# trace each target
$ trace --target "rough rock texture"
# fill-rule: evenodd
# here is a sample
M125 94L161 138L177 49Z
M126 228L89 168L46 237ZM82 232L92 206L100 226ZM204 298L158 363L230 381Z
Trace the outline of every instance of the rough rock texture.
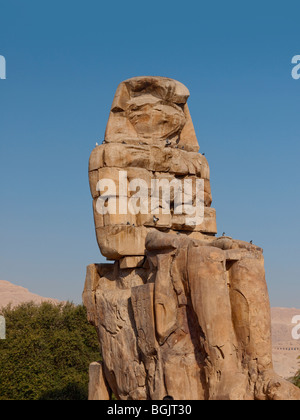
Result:
M89 320L97 329L102 351L104 376L110 389L118 399L161 400L167 395L179 400L209 400L222 399L235 400L300 399L300 390L273 373L269 298L265 278L262 248L227 237L216 238L215 212L211 207L211 196L208 164L204 156L197 153L198 145L186 102L190 92L181 84L168 78L141 77L127 80L119 85L111 111L103 145L96 147L91 156L89 170L91 192L94 199L94 215L97 238L102 254L115 263L111 264L93 264L88 267L83 299L88 311ZM176 192L171 196L171 214L163 214L165 189L158 198L158 206L161 210L157 221L149 210L135 215L120 211L116 214L98 214L100 190L98 180L111 179L120 184L120 172L125 170L128 181L137 178L146 180L143 198L155 195L151 179L182 179L190 178L202 180L204 185L201 202L204 218L200 224L189 225L186 214L176 214ZM125 209L118 204L133 193L124 188L112 195L118 209ZM183 193L193 205L198 197L184 189ZM97 390L90 389L90 395L97 395ZM98 382L91 378L91 384Z
M95 362L90 364L89 371L89 400L93 401L106 400L110 400L111 394L110 396L110 391L105 378L103 370L103 364L100 362Z
M89 163L89 176L91 192L93 199L94 218L98 243L102 254L110 260L115 260L130 256L144 255L146 236L152 228L162 229L167 232L175 230L200 232L214 235L217 231L215 210L210 207L212 200L211 195L209 165L204 155L198 153L199 147L186 101L189 95L187 88L180 83L171 79L155 77L137 77L121 83L118 88L113 102L103 144L93 150ZM178 212L176 196L171 192L170 202L171 214L161 214L157 222L153 222L153 214L157 209L157 215L167 204L168 199L164 194L164 188L153 188L152 181L180 182L187 180L193 183L198 179L203 181L204 220L199 225L191 226L186 223L186 217ZM99 214L100 193L98 181L108 179L114 181L117 190L107 194L111 199L111 205L116 207L116 213ZM139 192L141 211L136 215L128 211L128 199L134 195L128 184L135 179L145 180L145 189ZM184 191L180 191L189 205L197 205L195 193L188 197ZM120 179L126 176L127 188L120 188ZM150 191L157 200L150 201ZM145 200L145 196L149 198L147 206Z

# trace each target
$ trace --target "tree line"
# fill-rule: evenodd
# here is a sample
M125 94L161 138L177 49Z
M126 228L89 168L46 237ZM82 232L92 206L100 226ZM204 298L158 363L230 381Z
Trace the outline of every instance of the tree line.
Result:
M87 321L86 311L83 305L76 305L69 303L56 305L49 303L44 303L38 306L32 303L25 303L14 309L8 307L1 311L6 321L6 340L0 340L0 400L86 400L88 396L88 369L91 362L100 360L99 344L95 330Z

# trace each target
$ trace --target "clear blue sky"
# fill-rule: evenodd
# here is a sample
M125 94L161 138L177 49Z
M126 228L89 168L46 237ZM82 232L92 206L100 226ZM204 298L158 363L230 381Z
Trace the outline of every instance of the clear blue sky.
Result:
M117 85L123 80L137 75L158 75L174 78L184 83L191 91L189 105L201 150L206 154L211 168L213 205L217 210L218 230L238 239L251 240L264 248L267 279L272 306L300 307L300 222L299 166L300 144L300 81L291 79L292 57L300 52L299 18L300 14L299 1L157 1L56 1L11 0L1 3L0 52L7 59L7 80L0 80L0 182L1 204L0 231L0 278L23 286L40 295L80 302L85 276L85 267L90 263L102 261L95 238L87 173L88 158L96 142L103 138L109 111Z

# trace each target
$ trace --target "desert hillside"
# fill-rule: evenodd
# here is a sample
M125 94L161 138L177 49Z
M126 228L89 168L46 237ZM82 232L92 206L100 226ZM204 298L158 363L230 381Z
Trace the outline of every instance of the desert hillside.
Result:
M30 292L25 288L13 284L7 281L0 280L0 308L6 306L10 304L15 307L22 303L31 301L37 304L41 304L42 302L46 302L59 303L59 301L54 299L49 298L45 298L38 295Z

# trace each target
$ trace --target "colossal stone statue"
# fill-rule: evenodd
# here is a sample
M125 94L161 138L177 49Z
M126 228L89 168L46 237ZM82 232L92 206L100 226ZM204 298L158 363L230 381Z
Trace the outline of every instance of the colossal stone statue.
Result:
M206 158L197 152L199 148L187 104L189 93L186 87L174 80L160 77L137 77L121 83L117 90L111 110L103 144L94 149L90 157L89 175L97 240L102 254L114 264L93 264L88 267L83 299L90 322L96 326L104 361L90 365L90 399L108 399L112 392L118 399L161 400L167 395L179 400L211 400L222 399L235 400L300 399L300 390L274 373L272 365L270 308L265 276L262 249L254 245L224 236L217 238L215 210L211 208L210 174Z

